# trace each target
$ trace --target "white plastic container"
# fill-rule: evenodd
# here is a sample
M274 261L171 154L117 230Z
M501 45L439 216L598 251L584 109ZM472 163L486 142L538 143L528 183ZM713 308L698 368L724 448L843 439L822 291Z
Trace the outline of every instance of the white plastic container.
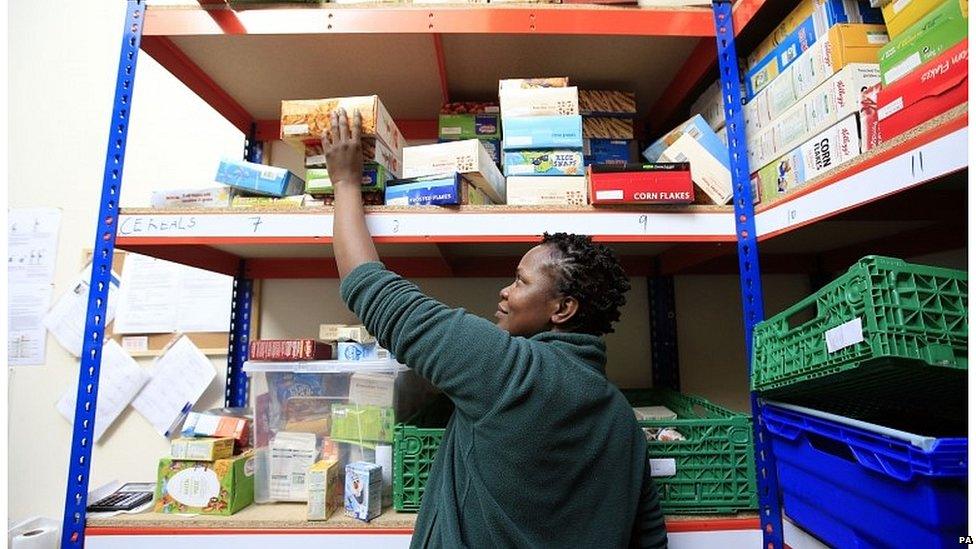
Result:
M315 455L310 458L312 463L322 459L337 459L342 472L348 463L359 461L375 462L377 445L392 444L393 426L414 414L434 391L433 387L405 366L393 360L371 361L246 362L243 369L251 378L252 405L255 411L254 443L256 452L255 501L260 504L275 501L296 501L297 493L291 492L287 498L281 497L282 491L272 489L272 475L295 464L273 463L276 455L280 458L286 453L273 451L272 444L278 434L285 433L284 438L296 433L312 434L315 438Z

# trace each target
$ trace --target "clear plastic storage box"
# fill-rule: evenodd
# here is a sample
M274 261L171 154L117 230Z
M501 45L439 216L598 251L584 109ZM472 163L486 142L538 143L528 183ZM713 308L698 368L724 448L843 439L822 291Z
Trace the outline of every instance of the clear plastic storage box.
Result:
M360 461L379 462L392 452L393 434L394 425L413 415L434 391L432 386L403 365L393 360L348 362L340 361L276 362L248 361L243 369L251 378L252 403L255 413L254 445L255 449L255 502L260 503L279 501L306 501L305 474L310 466L320 459L338 459L341 472L346 464Z

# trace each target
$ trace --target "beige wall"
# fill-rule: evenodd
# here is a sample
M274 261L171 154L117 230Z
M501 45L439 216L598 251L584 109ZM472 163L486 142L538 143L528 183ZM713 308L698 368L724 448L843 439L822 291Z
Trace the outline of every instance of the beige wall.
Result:
M125 2L98 0L62 2L53 10L48 2L13 0L10 4L10 157L8 195L11 207L56 206L63 210L54 296L58 296L80 268L83 249L91 247ZM220 155L239 157L243 136L146 55L141 55L135 90L121 202L123 206L147 205L153 188L208 187ZM55 412L54 404L76 374L79 363L49 337L45 366L9 369L9 511L13 521L36 515L61 517L71 426ZM749 409L737 278L733 276L686 276L676 280L679 350L683 388L735 409ZM336 280L275 280L263 284L262 337L315 337L319 322L354 320L338 300ZM168 451L167 443L131 408L95 447L91 485L114 480L154 480L155 460ZM608 338L610 378L622 386L637 387L650 385L648 313L644 280L636 279L617 332ZM464 306L477 314L491 315L497 299L497 290L508 281L500 279L437 280L417 280L426 291L450 304ZM808 292L805 276L766 276L766 310L771 314ZM217 378L197 407L220 405L223 382L223 357L214 357ZM273 153L286 166L297 162L278 146ZM940 259L959 262L962 254Z

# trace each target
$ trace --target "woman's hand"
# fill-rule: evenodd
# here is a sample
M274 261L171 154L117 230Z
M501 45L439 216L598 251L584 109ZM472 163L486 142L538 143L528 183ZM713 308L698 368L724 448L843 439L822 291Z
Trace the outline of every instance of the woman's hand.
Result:
M344 278L357 266L365 262L378 261L378 256L366 223L361 191L363 168L363 154L360 140L362 124L361 115L356 111L351 127L345 110L339 109L332 114L331 128L323 142L328 172L331 180L335 195L333 225L333 248L340 278Z
M322 141L329 176L333 186L337 190L344 185L354 186L358 189L361 185L363 166L363 156L361 142L362 118L360 113L355 111L351 125L344 109L340 108L331 113L331 126L326 136Z

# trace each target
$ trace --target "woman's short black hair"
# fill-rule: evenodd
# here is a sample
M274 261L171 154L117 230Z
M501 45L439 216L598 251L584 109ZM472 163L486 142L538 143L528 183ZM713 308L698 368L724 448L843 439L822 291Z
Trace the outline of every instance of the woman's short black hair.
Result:
M579 303L579 308L571 323L575 331L599 336L614 332L612 324L620 319L620 309L626 302L625 294L630 288L629 280L613 251L604 245L593 243L589 236L563 233L545 233L542 243L553 248L553 267L559 292L564 295L574 297Z

